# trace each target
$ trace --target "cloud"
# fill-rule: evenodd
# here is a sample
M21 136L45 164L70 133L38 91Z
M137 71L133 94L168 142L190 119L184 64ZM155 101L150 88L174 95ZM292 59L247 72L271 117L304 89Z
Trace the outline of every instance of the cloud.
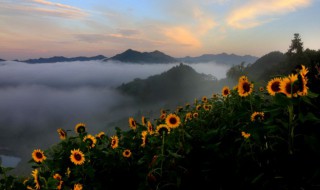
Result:
M0 9L1 10L2 9L5 13L9 15L11 14L17 16L30 15L37 16L41 15L42 16L47 16L63 18L82 18L88 15L87 14L84 10L71 6L63 4L50 2L51 1L41 0L37 0L27 1L23 0L16 3L14 3L4 2ZM16 14L19 13L18 15Z
M300 8L308 6L311 4L311 0L272 0L268 1L260 0L256 0L248 3L235 9L231 12L227 18L227 24L234 28L241 29L245 29L255 27L267 22L269 22L274 19L275 19L275 15L285 14L289 12L295 11Z
M183 46L195 48L199 48L201 47L201 43L195 35L190 30L185 27L181 27L177 26L176 27L164 28L163 31L164 35L172 40L176 43L178 43L178 45Z

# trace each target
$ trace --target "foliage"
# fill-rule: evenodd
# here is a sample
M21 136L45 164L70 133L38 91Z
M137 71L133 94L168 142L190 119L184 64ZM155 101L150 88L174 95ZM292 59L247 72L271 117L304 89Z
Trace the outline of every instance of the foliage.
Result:
M28 189L82 189L104 189L109 188L126 189L192 189L209 187L213 189L310 189L320 187L320 130L318 126L320 122L319 95L308 89L310 73L314 73L311 68L306 68L302 65L298 73L287 76L282 76L278 91L273 95L269 95L278 88L271 87L259 88L245 76L241 76L236 87L210 97L203 96L190 105L179 106L176 110L161 110L158 118L151 118L145 117L128 119L128 131L117 128L115 134L109 136L102 133L91 135L85 123L78 123L73 131L57 130L62 141L43 151L35 148L30 161L34 169L29 177L23 183ZM5 177L1 181L0 185L17 189L21 183L15 183L18 179Z

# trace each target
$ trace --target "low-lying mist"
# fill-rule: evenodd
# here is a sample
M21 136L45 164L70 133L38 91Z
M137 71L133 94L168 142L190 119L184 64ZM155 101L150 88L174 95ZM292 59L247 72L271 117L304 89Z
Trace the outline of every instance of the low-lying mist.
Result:
M24 165L31 158L31 154L34 149L46 149L55 143L60 141L57 131L58 127L68 130L72 130L77 123L82 122L86 123L90 134L95 134L101 131L108 133L112 133L115 126L110 126L110 123L114 122L121 118L131 116L139 109L132 98L122 95L114 89L121 84L138 78L143 79L149 76L159 74L179 64L128 64L122 63L93 61L79 62L69 62L38 64L30 64L12 61L1 62L0 69L0 127L2 132L0 134L0 150L10 150L14 154L22 158L20 164ZM199 63L197 64L188 64L192 67L199 73L210 74L214 76L218 79L224 78L229 66L218 65L214 63ZM23 168L27 166L17 166Z

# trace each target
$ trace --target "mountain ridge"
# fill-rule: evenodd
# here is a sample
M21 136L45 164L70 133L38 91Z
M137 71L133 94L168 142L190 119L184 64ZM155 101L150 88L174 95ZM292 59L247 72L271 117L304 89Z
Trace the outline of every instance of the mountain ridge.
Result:
M127 50L110 58L103 60L106 61L118 61L123 62L142 63L174 63L179 61L174 58L160 51L156 50L152 52L140 52L135 50L129 49L127 49Z
M250 63L254 63L258 58L258 57L250 55L246 55L242 56L234 54L235 53L228 54L224 52L223 53L217 54L204 54L200 56L192 57L188 56L180 58L177 58L179 61L187 63L211 62L215 62L219 64L226 64L226 63L230 65L239 64L242 62L244 62L248 64Z
M96 55L98 56L89 57L81 56L68 58L63 56L55 56L47 58L30 59L21 61L17 60L20 62L24 62L33 64L38 63L48 63L63 62L80 61L85 61L98 60L102 60L106 58L108 58L102 55Z

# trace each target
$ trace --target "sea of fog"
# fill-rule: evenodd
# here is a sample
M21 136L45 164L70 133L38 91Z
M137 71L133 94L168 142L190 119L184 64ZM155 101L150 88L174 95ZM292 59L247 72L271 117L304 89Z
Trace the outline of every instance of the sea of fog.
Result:
M95 134L101 131L108 133L114 131L114 126L108 126L108 124L122 117L128 117L134 114L134 112L140 108L135 107L131 108L128 105L134 105L131 98L119 94L114 88L120 85L131 81L136 78L144 79L150 76L162 73L179 64L134 64L92 61L30 64L12 61L0 62L0 156L2 151L9 152L22 159L20 163L26 163L31 157L31 152L35 149L45 149L54 144L60 141L57 131L58 127L68 130L73 130L75 124L82 122L86 123L90 134ZM214 76L218 79L224 78L229 66L218 65L214 63L198 63L196 64L187 64L195 69L198 73L210 74ZM121 109L123 105L127 105L126 109Z

